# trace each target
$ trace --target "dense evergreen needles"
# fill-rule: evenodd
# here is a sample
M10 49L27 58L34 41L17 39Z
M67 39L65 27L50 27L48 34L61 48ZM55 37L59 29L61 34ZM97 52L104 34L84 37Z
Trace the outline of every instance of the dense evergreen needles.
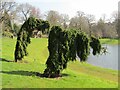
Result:
M72 30L64 30L64 31L58 26L53 26L51 29L49 36L48 43L49 56L46 63L47 67L44 72L44 76L49 77L56 77L60 76L61 71L66 68L67 68L67 64L69 61L73 61L76 60L76 56L78 56L79 57L81 62L84 61L86 61L88 56L90 53L90 45L93 49L93 55L99 54L101 49L101 45L98 39L94 38L95 37L88 38L87 35L82 32L79 32L81 31L70 29Z
M100 54L101 49L101 45L99 39L96 38L92 36L89 39L87 35L79 30L69 29L71 30L63 30L58 26L53 26L50 31L48 40L48 44L49 56L46 62L47 67L46 68L43 75L46 77L59 77L62 70L66 68L67 68L67 64L69 61L73 61L76 60L76 56L78 56L79 57L81 62L86 61L88 56L90 53L90 46L93 50L93 55ZM41 19L36 19L32 17L30 17L22 26L19 33L18 34L16 46L15 51L15 62L17 62L17 60L22 60L23 57L29 54L27 52L27 47L29 43L30 45L30 38L32 35L32 31L35 29L41 30L44 34L45 33L45 29L49 29L50 26L48 22L47 21L39 20Z
M32 31L35 29L39 30L40 32L40 30L44 32L46 30L44 29L49 29L49 25L48 21L44 21L40 19L36 19L32 17L29 17L31 18L27 18L29 19L23 23L25 24L22 25L20 30L17 36L17 41L15 51L14 55L15 53L15 62L17 62L17 60L22 60L23 57L28 55L27 50L28 43L29 45L30 43L30 38L32 35Z

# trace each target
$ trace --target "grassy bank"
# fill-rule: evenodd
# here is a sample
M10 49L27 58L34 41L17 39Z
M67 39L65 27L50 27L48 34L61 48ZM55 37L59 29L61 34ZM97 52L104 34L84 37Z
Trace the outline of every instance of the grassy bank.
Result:
M32 39L32 43L28 46L28 49L29 55L23 59L23 62L19 62L17 63L13 62L9 62L14 60L14 53L15 43L16 39L3 38L2 47L2 61L1 59L2 65L2 71L0 74L1 76L2 74L2 87L5 88L117 88L118 86L118 72L114 70L106 69L101 68L93 66L87 63L80 63L79 61L73 62L69 62L68 66L67 70L66 68L63 72L62 71L63 77L59 78L45 78L39 77L35 75L35 72L43 73L43 72L45 68L45 63L47 59L49 52L48 54L47 44L47 40L46 38L38 39Z
M120 39L100 39L101 44L105 44L116 45L120 44Z

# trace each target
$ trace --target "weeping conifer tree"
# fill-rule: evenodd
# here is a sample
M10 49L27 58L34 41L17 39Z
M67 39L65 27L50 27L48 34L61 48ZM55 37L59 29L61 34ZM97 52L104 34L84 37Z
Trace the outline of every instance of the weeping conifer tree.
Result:
M67 68L67 64L69 61L73 61L76 60L76 56L78 56L79 57L81 62L86 61L88 56L90 53L90 46L93 50L93 55L100 54L101 49L101 45L99 39L92 37L88 38L87 35L77 30L63 30L58 26L53 26L49 34L48 43L49 56L46 62L47 68L44 70L44 74L42 74L46 77L56 77L60 76L62 70L66 68ZM15 51L15 62L17 62L17 60L22 60L23 57L28 55L27 48L28 44L30 44L30 38L32 35L32 31L35 29L42 30L42 31L46 29L46 28L49 29L49 23L41 20L30 17L22 26L18 34Z
M23 57L28 55L27 48L28 44L30 44L31 40L30 42L30 38L32 35L32 31L35 29L39 30L40 32L40 30L44 31L45 29L49 29L50 26L48 22L46 21L44 21L40 19L36 19L33 17L29 17L31 18L27 18L29 19L25 21L23 25L22 25L20 30L17 36L17 40L16 45L14 56L15 56L15 62L17 62L17 60L22 60Z
M49 36L48 43L49 56L46 62L47 67L44 72L44 76L47 77L55 77L62 76L60 75L62 70L66 68L67 68L67 64L69 61L73 61L76 60L76 56L78 56L79 57L81 62L86 61L88 56L90 53L90 46L93 50L93 55L100 54L101 49L101 45L99 39L98 39L94 37L88 38L86 34L84 34L84 33L77 30L64 30L64 31L58 26L53 26L51 29Z

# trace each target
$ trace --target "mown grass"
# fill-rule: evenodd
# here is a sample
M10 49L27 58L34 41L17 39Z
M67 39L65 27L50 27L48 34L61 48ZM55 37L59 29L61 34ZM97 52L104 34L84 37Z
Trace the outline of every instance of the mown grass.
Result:
M17 62L19 63L12 62L8 62L14 60L14 54L16 39L3 38L2 41L2 61L1 59L2 65L2 70L0 73L1 76L2 74L2 87L5 88L117 88L118 86L118 72L114 70L106 69L93 66L87 63L80 63L79 61L73 62L69 62L68 66L67 70L66 68L63 72L62 71L63 77L57 78L45 78L39 77L35 75L35 72L43 73L44 70L46 66L45 67L45 63L47 59L49 52L48 54L47 44L47 40L46 38L34 39L30 40L33 42L28 46L28 49L29 55L23 59L23 62Z
M120 39L113 39L103 38L105 39L100 39L101 44L107 44L116 45L120 44Z

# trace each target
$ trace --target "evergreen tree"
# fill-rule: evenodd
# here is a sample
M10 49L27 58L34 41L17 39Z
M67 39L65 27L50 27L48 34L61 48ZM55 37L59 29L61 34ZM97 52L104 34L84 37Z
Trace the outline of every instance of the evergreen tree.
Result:
M69 61L73 61L76 60L76 54L79 57L81 62L84 61L86 61L88 56L90 53L90 45L93 49L93 55L99 54L101 50L101 45L98 39L97 39L93 37L92 36L90 40L84 33L77 30L72 30L74 29L64 31L58 26L53 26L51 29L49 36L48 43L49 56L46 62L47 67L44 72L44 76L47 77L56 77L60 76L61 71L66 68L67 68L67 64ZM94 44L95 42L95 46Z
M101 45L99 39L92 37L88 38L87 35L82 32L81 32L78 30L70 29L72 30L63 30L58 26L53 26L49 34L48 43L49 56L46 62L47 68L45 70L43 75L46 77L56 77L60 76L61 72L66 68L67 68L67 64L69 61L73 61L76 60L76 54L79 57L81 62L86 61L88 56L90 53L90 46L93 50L93 55L100 54L101 49ZM32 35L32 31L35 29L41 30L45 29L44 30L49 28L49 23L45 23L45 21L43 25L43 21L39 19L36 19L32 17L30 17L22 26L18 34L16 46L15 51L15 62L17 62L17 60L22 60L23 57L28 55L27 51L27 47L29 43L30 45L30 38Z
M28 55L27 48L28 44L30 44L31 40L30 42L30 38L32 35L32 31L37 28L38 30L42 30L39 28L42 28L43 30L42 26L43 22L42 24L39 19L35 19L34 17L29 17L31 18L27 18L29 19L25 21L23 25L22 25L20 30L17 36L17 41L14 56L15 54L15 62L17 62L17 60L22 60L23 57ZM49 24L48 26L46 25L47 26L43 28L46 29L50 28L49 27Z

